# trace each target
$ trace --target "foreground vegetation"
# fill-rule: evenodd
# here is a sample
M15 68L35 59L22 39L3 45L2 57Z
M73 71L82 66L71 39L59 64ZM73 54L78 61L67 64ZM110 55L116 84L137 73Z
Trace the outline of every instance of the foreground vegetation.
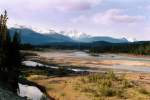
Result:
M76 89L80 91L85 92L87 96L88 96L95 100L107 100L105 99L112 100L129 99L135 100L142 99L146 100L150 99L150 91L149 91L142 87L138 84L137 84L133 81L128 80L124 78L124 75L120 75L116 76L113 72L110 71L110 72L103 74L95 74L89 75L85 77L81 78L80 79L76 84Z
M114 72L110 71L106 73L97 73L87 74L69 75L69 73L67 74L61 74L61 76L58 75L59 70L55 70L55 73L51 74L49 74L49 71L51 70L47 70L39 68L29 68L29 71L28 69L24 69L24 70L25 78L42 86L45 87L46 90L49 96L50 96L57 100L125 100L123 99L130 100L138 100L142 99L145 100L149 100L150 98L150 88L148 83L143 81L142 83L138 83L143 80L133 80L136 79L136 78L132 76L132 74L115 74ZM138 76L136 73L135 76ZM146 77L149 77L149 73L148 76ZM134 78L132 79L131 79L132 77Z

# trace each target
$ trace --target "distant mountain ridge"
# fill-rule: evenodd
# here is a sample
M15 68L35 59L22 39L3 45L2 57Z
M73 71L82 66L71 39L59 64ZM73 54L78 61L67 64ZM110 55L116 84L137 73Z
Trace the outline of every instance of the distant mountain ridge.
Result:
M122 38L120 39L109 37L103 36L99 37L101 36L97 36L93 37L89 37L80 39L81 42L89 42L87 43L91 42L104 41L112 43L124 43L129 42L126 38Z
M88 35L85 33L75 31L71 31L69 32L62 32L63 35L68 36L74 40L81 42L89 43L92 42L100 41L104 41L112 43L123 43L130 42L125 38L121 38L119 39L106 36L92 36Z
M21 32L21 37L22 43L26 43L36 45L40 45L48 43L61 42L73 42L73 41L70 37L66 36L63 35L55 32L53 33L46 34L42 34L32 30L33 29L25 28L10 28L9 30L11 35L13 35L16 29L17 30Z
M65 32L57 32L53 30L49 31L49 33L46 33L44 34L36 31L31 28L24 27L20 26L22 27L16 27L18 28L13 27L9 29L11 35L13 35L16 29L17 30L21 32L21 35L22 43L26 44L41 45L47 44L50 43L59 43L63 42L61 43L74 42L78 42L89 43L93 42L102 41L113 43L123 43L130 42L125 38L118 39L114 38L105 36L106 37L102 36L104 37L99 36L95 36L93 37L84 33L72 32L73 33Z

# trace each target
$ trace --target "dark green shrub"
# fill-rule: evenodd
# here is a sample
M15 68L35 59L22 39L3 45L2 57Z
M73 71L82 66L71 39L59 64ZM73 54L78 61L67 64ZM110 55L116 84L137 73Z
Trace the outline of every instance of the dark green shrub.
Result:
M107 86L100 86L99 89L100 94L103 96L114 96L116 94L114 89Z
M113 71L109 71L106 75L106 77L107 79L116 80L117 78L114 72Z

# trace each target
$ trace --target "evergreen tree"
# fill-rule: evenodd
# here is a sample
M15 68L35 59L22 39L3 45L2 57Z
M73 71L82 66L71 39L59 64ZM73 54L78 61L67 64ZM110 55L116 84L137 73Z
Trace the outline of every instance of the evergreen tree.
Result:
M9 33L9 29L8 31L6 23L8 18L7 15L7 14L6 10L4 15L1 15L0 20L0 82L2 82L7 85L7 88L16 93L17 93L18 85L19 72L20 68L19 68L21 64L21 58L19 49L21 40L20 39L19 33L16 30L15 34L11 40L11 37Z

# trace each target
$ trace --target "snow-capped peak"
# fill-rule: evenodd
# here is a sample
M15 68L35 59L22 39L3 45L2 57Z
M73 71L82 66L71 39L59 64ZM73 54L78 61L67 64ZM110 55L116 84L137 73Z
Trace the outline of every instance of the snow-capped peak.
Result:
M23 25L15 24L12 26L10 27L17 28L21 28L19 29L24 28L28 28L32 29L32 27L31 26Z
M137 41L136 38L128 38L127 40L130 42L136 42Z
M22 29L27 28L25 29L30 29L36 32L46 34L46 33L50 33L50 30L46 29L42 28L44 29L41 28L28 25L24 25L14 24L15 25L8 27L11 28L15 28Z
M76 31L77 30L71 30L73 31L64 32L66 31L61 31L60 33L66 36L68 36L73 39L78 40L78 39L90 37L90 36L84 33Z

